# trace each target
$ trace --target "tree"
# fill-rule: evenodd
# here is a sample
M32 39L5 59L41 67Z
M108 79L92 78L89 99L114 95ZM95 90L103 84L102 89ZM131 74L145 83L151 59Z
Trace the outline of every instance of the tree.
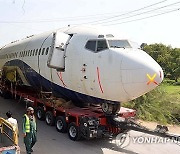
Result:
M170 69L170 73L172 77L172 79L174 79L177 83L179 76L180 78L180 49L176 48L171 52L171 56Z
M177 83L177 81L180 76L180 49L176 48L174 50L171 46L167 46L162 44L152 44L148 45L144 43L142 43L141 46L141 48L145 51L154 59L160 64L163 69L165 76L171 79L174 79Z

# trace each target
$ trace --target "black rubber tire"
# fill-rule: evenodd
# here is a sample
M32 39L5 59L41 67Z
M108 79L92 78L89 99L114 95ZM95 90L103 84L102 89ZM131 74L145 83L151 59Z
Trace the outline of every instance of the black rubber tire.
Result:
M8 91L2 91L2 97L5 99L11 99L12 98L12 94Z
M36 114L38 119L41 120L45 120L45 112L42 106L41 108L40 105L36 110Z
M68 135L71 140L76 141L80 140L81 136L79 127L77 126L76 125L74 122L71 122L68 127Z
M56 123L55 124L57 131L63 133L67 132L67 124L65 119L66 118L62 116L58 116L56 119ZM60 123L61 125L63 127L60 127ZM59 124L59 125L58 126L58 124Z
M3 92L0 88L0 96L4 97L3 96Z
M113 109L113 104L108 103L104 103L100 106L102 107L102 111L107 115L112 115Z
M102 104L102 110L105 114L110 115L114 115L120 111L120 107L121 107L120 103L114 104L107 103L105 104L106 103Z
M113 106L112 114L115 114L119 112L121 107L121 104L119 103L115 104Z
M49 112L46 112L45 116L45 120L47 125L52 126L55 124L55 118L52 112L51 111L47 111Z

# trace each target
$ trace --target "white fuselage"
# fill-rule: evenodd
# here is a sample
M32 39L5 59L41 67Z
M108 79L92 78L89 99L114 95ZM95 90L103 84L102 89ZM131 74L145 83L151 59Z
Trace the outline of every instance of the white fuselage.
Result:
M7 45L0 50L0 70L3 70L3 66L11 67L19 62L23 62L22 66L18 66L24 74L24 84L31 85L31 81L37 80L36 75L40 75L44 81L40 82L44 88L46 85L45 80L54 85L51 89L59 87L59 91L55 89L56 93L64 90L66 91L63 95L71 98L71 94L68 94L68 92L76 94L72 98L81 101L81 96L76 96L83 94L83 99L91 97L90 102L96 101L91 98L94 98L117 102L126 102L134 99L154 89L163 79L163 72L161 68L148 54L141 50L132 47L132 46L125 47L110 46L110 41L117 40L121 40L121 39L113 37L106 31L92 27L68 27L68 28L33 36L29 38ZM60 69L47 65L48 59L51 59L56 49L58 54L60 51L58 45L64 45L56 43L56 45L53 44L54 38L53 34L59 33L58 32L67 34L71 37L67 40L64 52L64 69ZM23 71L23 64L27 64L27 68ZM33 72L31 73L26 70L31 68ZM58 56L54 56L57 62ZM16 62L11 63L11 61L18 61ZM56 41L58 35L56 35Z

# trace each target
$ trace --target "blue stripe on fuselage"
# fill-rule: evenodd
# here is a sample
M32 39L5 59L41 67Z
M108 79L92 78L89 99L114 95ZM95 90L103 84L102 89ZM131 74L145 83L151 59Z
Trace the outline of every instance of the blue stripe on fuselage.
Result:
M46 79L34 70L28 65L22 61L15 59L17 60L12 60L7 62L4 66L15 66L19 67L24 75L31 86L37 90L50 91L52 92L54 96L66 99L67 100L71 100L76 103L92 103L99 104L107 102L112 103L116 103L118 102L106 100L83 94L68 89L60 86Z

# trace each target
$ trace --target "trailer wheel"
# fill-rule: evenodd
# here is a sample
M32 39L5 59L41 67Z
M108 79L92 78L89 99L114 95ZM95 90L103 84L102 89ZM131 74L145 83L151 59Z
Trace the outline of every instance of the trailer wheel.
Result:
M6 91L2 91L2 96L4 99L8 99L12 98L12 94L10 92Z
M47 125L52 126L54 125L55 121L55 119L53 113L51 111L47 111L49 112L46 112L45 116L45 120L47 124Z
M0 88L0 96L3 96L3 92Z
M76 141L80 140L81 137L79 128L80 127L76 126L77 125L73 122L69 124L68 129L68 135L71 140Z
M112 114L115 114L119 112L121 107L121 104L119 103L115 104L113 104L113 107Z
M102 109L102 110L104 113L109 115L118 113L120 109L120 103L114 104L108 103L104 103L101 105Z
M45 118L45 112L43 108L44 107L38 107L36 111L37 117L39 120L44 120Z
M112 114L113 110L113 104L108 103L104 103L101 105L102 109L102 110L104 113L110 115L108 114Z
M65 133L67 130L67 124L65 119L66 118L62 116L58 116L56 119L56 128L58 132Z

